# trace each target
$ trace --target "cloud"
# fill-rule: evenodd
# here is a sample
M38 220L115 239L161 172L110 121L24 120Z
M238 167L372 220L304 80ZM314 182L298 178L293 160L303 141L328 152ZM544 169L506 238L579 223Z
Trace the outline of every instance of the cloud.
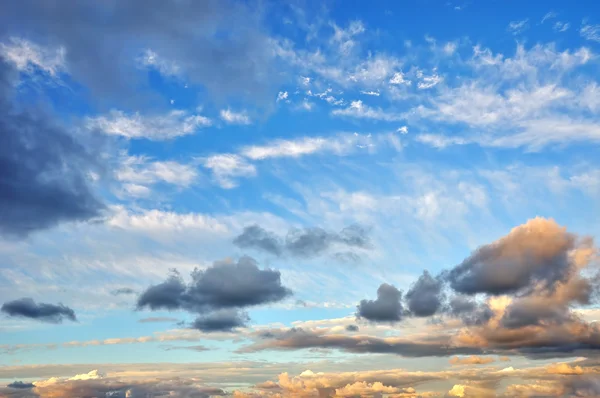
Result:
M600 42L600 26L599 24L595 25L585 24L580 28L580 33L583 38L587 40L598 42Z
M172 322L176 322L180 321L176 318L168 317L149 317L138 320L139 323L153 323Z
M88 118L86 123L87 129L99 131L105 134L119 136L129 139L146 139L155 141L168 140L178 137L193 134L198 130L212 125L211 120L203 116L194 114L190 114L186 111L180 110L174 110L162 115L143 116L138 113L131 114L127 114L122 111L113 110L107 115Z
M100 216L104 206L91 190L89 183L89 174L101 169L100 163L91 150L43 112L31 107L15 107L11 102L12 88L15 76L14 70L0 56L0 130L0 190L0 206L3 210L3 215L0 221L0 234L9 236L22 238L35 231L49 228L64 222L86 221Z
M146 82L146 77L139 73L140 53L151 48L152 56L146 58L146 63L160 71L171 74L174 69L165 65L176 65L178 74L188 82L203 85L216 98L247 96L261 102L271 97L274 86L272 68L273 55L269 37L262 31L259 11L244 4L209 0L198 4L185 2L172 6L156 0L143 4L148 8L141 14L138 0L127 0L113 4L99 3L91 6L83 4L68 5L60 3L39 9L35 0L11 4L0 17L1 33L26 30L29 37L45 45L61 44L65 49L64 61L74 79L90 89L96 96L118 101L144 100L136 96ZM78 24L64 24L66 14ZM226 30L229 35L219 35Z
M524 289L536 283L549 285L566 278L570 268L570 251L576 248L576 237L568 232L553 221L540 218L535 218L523 225L515 228L506 236L491 244L481 246L468 258L449 272L448 279L453 289L460 293L469 294L483 293L496 294L513 293Z
M220 116L222 120L229 124L247 125L251 124L251 120L248 115L244 112L235 112L229 109L225 109L220 111Z
M264 251L277 256L284 255L307 258L322 254L335 245L339 245L356 248L367 249L371 247L371 242L366 229L358 225L354 225L344 228L338 233L329 232L321 228L316 227L299 229L295 228L289 230L285 238L280 237L273 233L266 230L258 225L252 225L244 228L243 232L234 239L233 243L239 247L244 248L250 248Z
M161 182L171 184L182 187L186 187L192 184L196 179L198 174L195 167L189 164L184 164L173 161L152 161L148 158L143 156L126 156L122 161L120 166L116 171L116 179L123 182L132 183L137 185L146 186Z
M8 43L0 43L0 54L7 61L13 64L15 68L21 72L32 74L35 69L40 70L52 77L57 77L61 72L66 72L65 57L65 49L61 47L53 49L43 47L24 39L15 37L11 37Z
M350 332L355 332L359 331L359 327L356 325L347 325L345 329Z
M366 105L360 100L356 100L351 102L347 108L339 109L335 109L330 113L335 116L342 116L363 119L369 119L385 121L394 121L403 120L402 116L384 111L378 108L373 108Z
M443 295L442 294L443 280L439 278L433 278L428 271L425 271L406 293L405 297L410 313L415 316L425 317L434 315L442 306Z
M525 20L515 21L511 21L508 26L507 29L511 34L517 35L521 33L527 29L528 27L528 19L523 19Z
M204 332L213 332L217 331L224 332L231 332L237 328L242 328L246 327L249 320L248 314L234 310L226 309L228 310L220 310L203 315L202 315L195 319L191 325L191 327Z
M16 381L7 385L8 388L19 389L30 389L34 387L34 384L20 381Z
M23 298L20 299L4 303L0 309L0 311L8 315L9 316L26 318L38 320L43 322L56 323L61 323L65 319L73 321L77 321L74 310L62 304L57 305L44 303L35 303L35 301L30 298Z
M213 155L205 159L203 164L205 168L210 169L212 172L215 180L222 188L227 189L235 188L237 185L235 178L244 177L252 177L256 175L256 167L238 155L230 154L220 154L218 155Z
M495 362L494 358L488 357L484 357L473 355L474 356L463 357L459 357L455 356L450 359L450 364L455 365L480 365L487 364Z
M115 296L122 295L131 295L136 293L136 291L134 289L125 287L123 288L119 288L112 291L111 290L111 294Z
M290 290L282 285L279 271L268 269L260 270L255 260L249 257L242 257L236 262L227 260L214 263L211 267L204 270L195 269L192 273L192 281L186 285L178 273L174 271L166 281L150 287L143 292L138 299L137 305L138 309L148 308L152 310L183 310L202 315L192 325L201 330L227 330L245 325L248 316L233 310L281 301L292 294Z
M398 289L391 285L387 284L382 284L377 291L377 300L361 300L357 308L357 317L376 322L398 322L404 317L404 310L401 302L402 294Z

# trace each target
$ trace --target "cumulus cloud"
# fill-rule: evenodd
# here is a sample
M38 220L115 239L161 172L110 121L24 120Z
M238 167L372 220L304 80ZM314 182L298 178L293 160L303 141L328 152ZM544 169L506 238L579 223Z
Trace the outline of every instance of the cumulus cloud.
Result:
M443 281L439 278L435 278L430 275L428 271L425 271L407 292L405 297L410 313L416 316L425 317L433 315L441 308L443 298L442 293Z
M291 295L291 291L282 285L279 271L268 269L261 270L254 259L247 257L242 257L236 262L227 260L218 262L204 270L196 269L192 274L192 281L187 285L176 271L164 282L150 287L143 292L138 299L137 305L139 309L148 308L152 310L183 310L203 315L193 324L202 330L217 330L220 325L225 331L244 324L248 317L233 310L280 301Z
M41 110L30 107L15 107L11 99L13 84L15 80L14 69L0 55L0 138L0 165L0 204L3 214L0 220L0 234L16 237L23 237L32 232L48 228L64 222L85 221L100 216L104 206L91 190L89 177L92 172L100 171L101 166L93 151L85 146L82 140L77 138Z
M362 300L357 307L357 317L366 319L375 322L396 322L401 320L404 315L404 309L401 302L402 296L402 292L392 285L386 284L382 284L377 291L377 300Z
M241 328L246 327L249 320L248 314L235 310L228 309L224 310L220 310L197 317L190 326L204 332L223 331L232 331L237 328Z
M73 321L77 321L74 310L62 304L57 305L44 303L36 303L32 298L23 298L20 299L4 303L0 309L0 311L10 316L26 318L38 320L43 322L56 323L60 323L65 319Z
M244 248L250 248L264 251L277 256L286 254L287 255L306 258L322 254L334 246L338 245L363 249L367 249L371 247L370 239L368 235L369 231L358 225L352 225L343 229L338 233L330 232L318 227L308 228L294 228L289 230L285 238L283 238L257 225L252 225L244 228L241 234L234 239L233 243L239 247Z

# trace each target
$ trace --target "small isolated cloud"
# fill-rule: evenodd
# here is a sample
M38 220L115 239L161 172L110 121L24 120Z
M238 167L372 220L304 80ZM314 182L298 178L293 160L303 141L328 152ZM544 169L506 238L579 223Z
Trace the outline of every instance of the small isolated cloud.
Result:
M370 96L375 96L379 97L380 96L380 92L378 91L360 91L361 93L362 94Z
M245 111L239 112L235 112L229 109L225 109L220 111L220 118L228 124L247 125L251 124L251 120Z
M393 113L386 112L379 108L373 108L365 104L361 100L357 100L351 102L347 108L333 110L331 114L335 116L340 116L364 119L369 119L385 121L395 121L400 120L404 117Z
M542 24L546 21L557 17L559 15L555 12L551 11L548 11L544 16L541 21Z
M36 303L32 298L23 298L20 299L4 303L0 309L0 311L11 317L19 317L32 319L50 323L61 323L65 319L72 321L76 321L75 312L70 308L62 304L57 305L44 303Z
M235 310L228 309L226 310L220 310L196 317L191 326L193 328L205 332L213 332L217 331L226 332L231 332L235 330L233 329L246 327L249 320L247 313Z
M432 88L441 82L444 79L435 72L431 75L425 75L422 71L418 71L416 75L419 80L417 84L418 89L428 89Z
M8 388L19 389L32 389L35 385L32 383L28 383L20 381L16 381L7 385Z
M373 322L398 322L403 318L404 310L401 302L402 296L402 292L392 285L386 284L381 284L377 291L377 300L361 300L357 308L356 316Z
M408 128L407 126L403 126L399 128L396 131L401 134L407 134L408 132Z
M518 35L519 34L526 30L529 26L528 25L529 20L528 19L524 19L524 20L515 21L511 21L508 26L507 30L514 35Z
M565 22L558 21L553 25L553 29L556 31L560 33L564 32L568 30L570 26L570 24Z
M111 290L111 294L115 296L124 295L131 295L136 294L136 291L134 289L125 287L123 288L119 288L112 291Z
M405 79L405 75L401 72L396 72L391 78L389 81L390 84L395 85L410 85L411 81Z
M345 330L351 332L355 332L359 331L359 327L356 325L350 324L352 325L347 325L345 328Z
M247 177L252 177L257 174L255 166L242 157L234 154L217 154L204 159L203 166L206 168L211 170L215 180L222 188L227 189L235 188L237 185L236 178Z
M285 101L288 99L289 95L287 91L281 91L283 92L279 92L277 96L276 102Z

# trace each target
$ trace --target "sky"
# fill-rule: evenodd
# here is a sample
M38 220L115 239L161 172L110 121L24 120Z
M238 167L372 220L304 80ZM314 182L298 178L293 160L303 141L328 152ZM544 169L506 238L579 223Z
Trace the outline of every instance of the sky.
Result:
M506 0L303 1L163 0L45 1L4 2L0 16L0 397L420 397L600 397L599 254L595 238L600 236L600 4L593 0L531 2Z

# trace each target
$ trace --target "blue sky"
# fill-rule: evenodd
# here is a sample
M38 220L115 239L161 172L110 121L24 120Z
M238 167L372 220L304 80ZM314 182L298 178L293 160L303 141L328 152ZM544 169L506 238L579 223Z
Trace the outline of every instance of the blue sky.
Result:
M50 377L59 377L63 387L72 376L98 369L105 376L88 376L94 380L136 379L131 372L151 365L175 377L197 377L178 364L206 365L209 371L196 382L222 389L269 393L253 384L278 380L276 394L315 393L306 370L328 374L331 389L365 381L366 390L339 396L440 393L452 396L516 396L518 387L559 363L579 362L594 377L593 350L533 359L522 346L503 347L453 341L466 350L419 356L381 352L363 353L328 344L289 349L262 347L260 331L300 328L325 336L353 334L344 327L357 324L363 338L419 339L428 333L468 333L471 329L440 309L432 317L418 317L405 296L424 271L443 280L444 300L467 292L444 272L471 261L500 273L512 260L477 260L477 247L498 247L516 237L525 257L539 249L518 231L545 231L537 239L544 248L559 244L548 236L576 236L565 258L585 257L591 275L598 261L584 237L599 236L600 163L596 155L600 134L600 8L594 1L411 1L245 2L193 4L180 2L147 5L134 1L88 5L14 4L0 20L0 55L11 79L2 100L13 113L48 122L45 129L23 129L24 145L0 153L4 213L0 217L0 299L7 304L24 298L73 309L77 321L3 311L0 326L0 380L38 382L33 391L43 397ZM262 272L278 274L277 287L292 293L232 307L248 321L235 327L208 331L192 325L196 317L229 315L230 306L212 303L210 311L180 302L172 308L139 304L151 286L160 286L175 268L187 285L195 268L206 274L230 266L241 272L247 255ZM436 373L431 380L376 391L374 376L334 382L344 371L371 372L393 369ZM495 359L480 364L491 380L507 365L519 374L491 388L456 370L449 357L471 353ZM387 283L403 294L399 319L372 319L360 300L376 301L378 288ZM534 294L520 286L503 295L482 290L471 297L497 314L511 303ZM593 299L554 304L555 297L545 296L548 303L580 315L590 329L597 314ZM24 194L20 168L36 174L26 184L60 188L60 206L34 188ZM252 225L260 229L263 238L239 244ZM564 383L551 379L553 394L567 391ZM7 143L20 130L1 127ZM523 273L535 291L538 273ZM45 156L58 162L29 169ZM297 246L287 243L295 231L303 235ZM544 321L526 327L552 328ZM252 297L266 294L261 283ZM63 144L64 136L78 145ZM511 356L510 364L496 358ZM293 378L287 385L281 373Z

